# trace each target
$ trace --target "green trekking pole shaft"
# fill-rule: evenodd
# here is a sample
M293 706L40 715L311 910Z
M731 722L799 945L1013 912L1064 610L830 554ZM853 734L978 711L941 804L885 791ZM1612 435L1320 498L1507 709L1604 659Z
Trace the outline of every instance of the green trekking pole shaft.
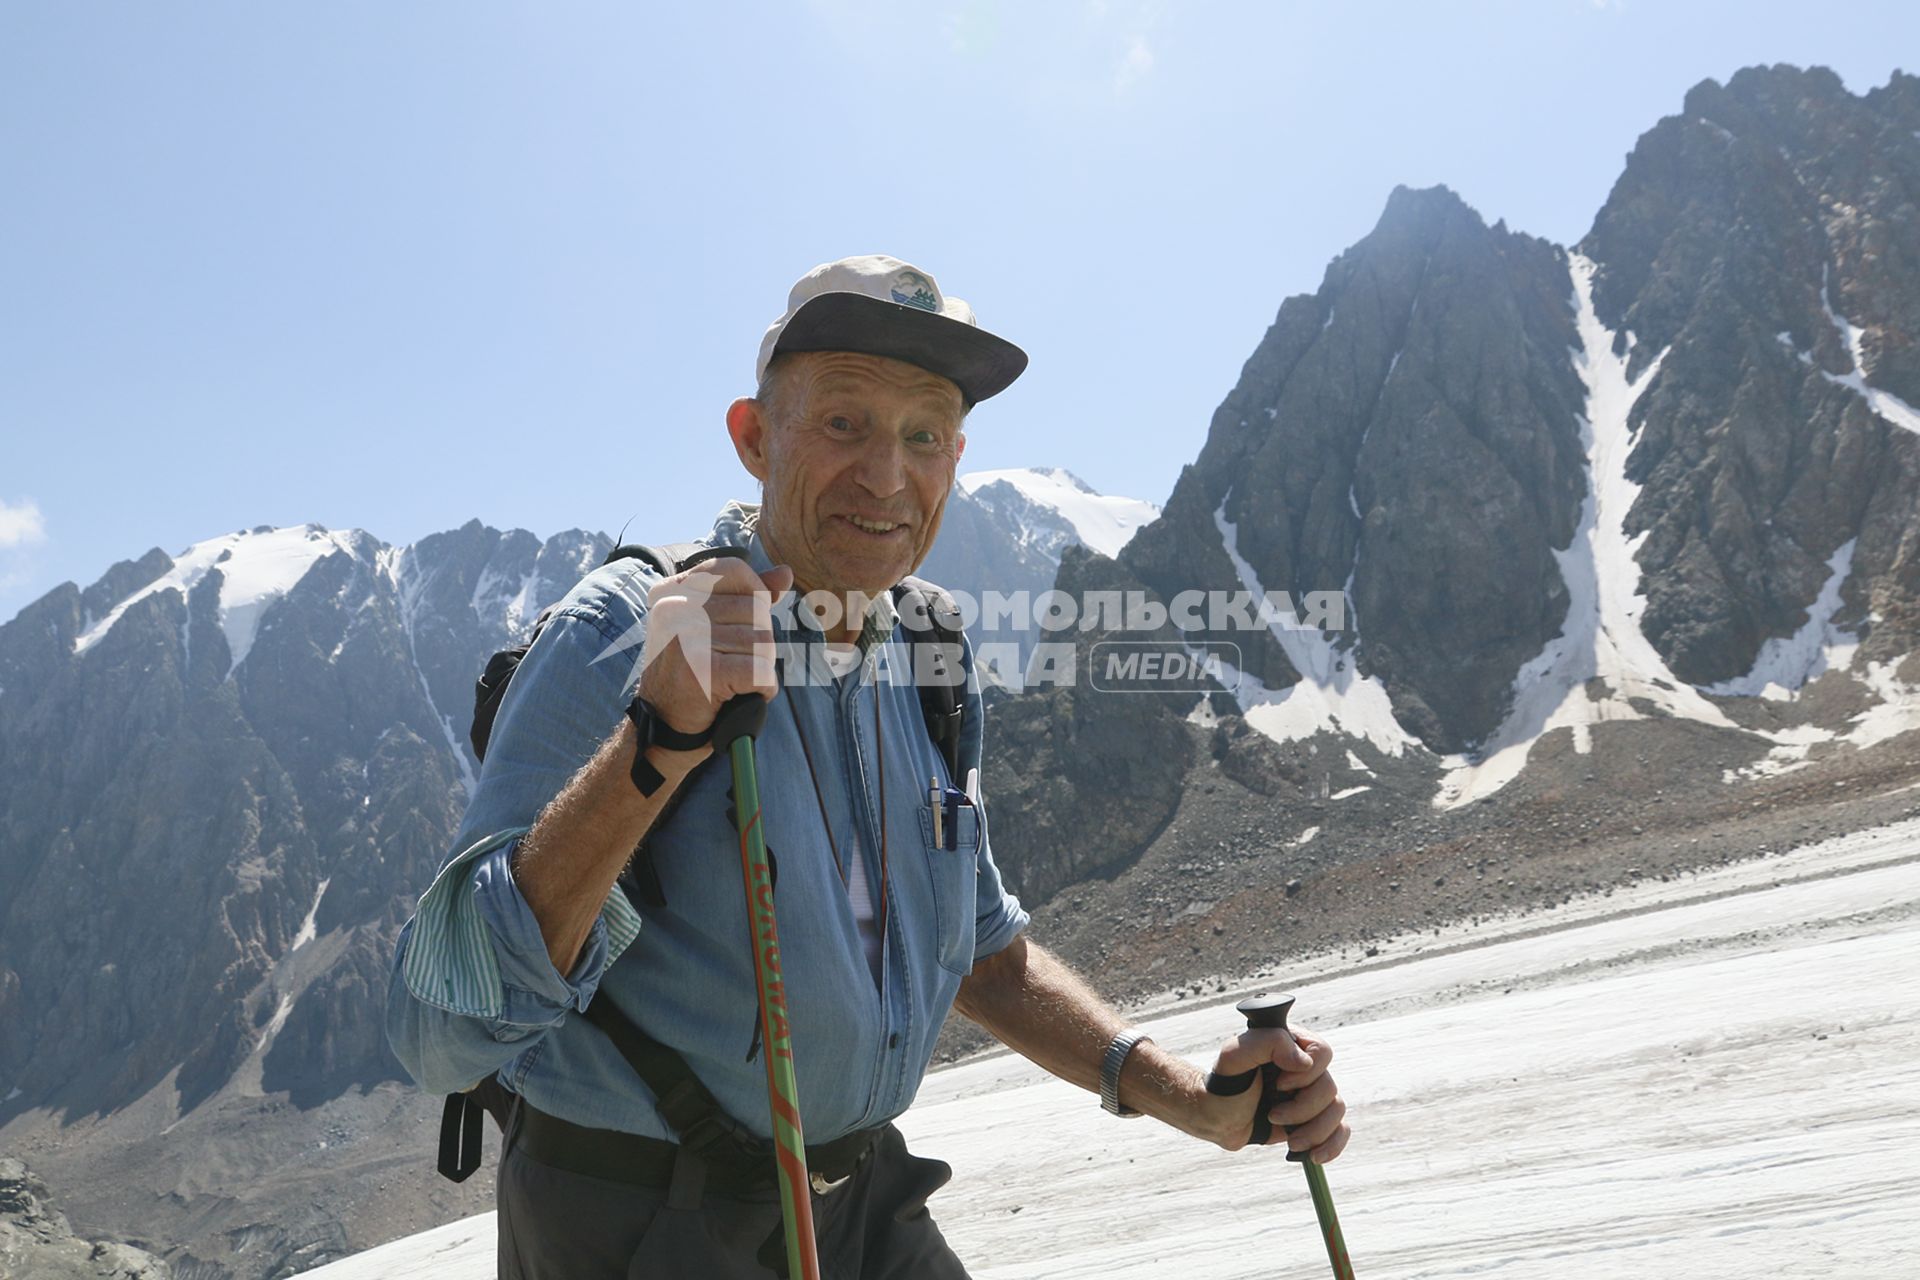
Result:
M788 1267L789 1280L820 1280L803 1131L794 1070L792 1036L780 959L771 870L763 833L758 789L755 738L766 718L767 700L756 694L743 694L728 700L714 721L713 746L729 754L733 783L733 816L739 839L742 872L754 950L756 983Z
M1335 1280L1354 1280L1354 1273L1334 1207L1323 1166L1311 1160L1307 1152L1288 1151L1287 1159L1302 1165ZM1255 996L1239 1002L1236 1008L1246 1017L1249 1028L1276 1028L1287 1030L1287 1016L1294 1002L1292 995ZM1292 1095L1275 1087L1273 1082L1279 1074L1279 1068L1268 1062L1261 1070L1262 1095L1257 1116L1263 1119L1272 1106L1289 1100Z

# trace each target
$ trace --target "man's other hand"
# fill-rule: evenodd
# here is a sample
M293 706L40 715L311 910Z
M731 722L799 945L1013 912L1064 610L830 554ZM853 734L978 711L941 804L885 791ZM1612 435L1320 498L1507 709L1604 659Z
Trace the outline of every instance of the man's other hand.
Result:
M1309 1032L1274 1028L1249 1029L1220 1048L1213 1070L1217 1075L1230 1076L1257 1069L1269 1062L1280 1068L1276 1086L1292 1098L1271 1107L1267 1115L1274 1127L1268 1144L1286 1143L1291 1151L1304 1151L1316 1163L1329 1163L1343 1151L1350 1136L1345 1104L1328 1069L1334 1055L1330 1044ZM1231 1151L1250 1144L1255 1114L1263 1093L1258 1077L1242 1094L1224 1097L1203 1093L1196 1104L1196 1122L1188 1131Z

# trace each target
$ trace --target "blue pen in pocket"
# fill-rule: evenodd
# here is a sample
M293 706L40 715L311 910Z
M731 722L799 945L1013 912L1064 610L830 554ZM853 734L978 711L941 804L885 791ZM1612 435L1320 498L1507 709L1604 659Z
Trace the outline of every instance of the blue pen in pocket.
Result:
M936 828L944 827L944 838L939 841L943 849L958 850L958 812L961 807L973 807L973 800L966 792L952 787L946 787L943 796L944 824L936 822Z

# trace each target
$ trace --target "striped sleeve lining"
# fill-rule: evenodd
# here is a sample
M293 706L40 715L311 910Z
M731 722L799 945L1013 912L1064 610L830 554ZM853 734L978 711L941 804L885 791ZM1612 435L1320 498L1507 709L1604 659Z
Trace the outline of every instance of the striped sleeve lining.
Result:
M402 970L409 992L423 1003L460 1015L491 1019L500 1017L504 1007L504 991L498 962L467 873L474 861L531 830L520 826L487 836L465 849L446 865L417 903L413 932ZM623 892L615 887L600 910L608 942L607 964L611 964L637 937L642 922Z

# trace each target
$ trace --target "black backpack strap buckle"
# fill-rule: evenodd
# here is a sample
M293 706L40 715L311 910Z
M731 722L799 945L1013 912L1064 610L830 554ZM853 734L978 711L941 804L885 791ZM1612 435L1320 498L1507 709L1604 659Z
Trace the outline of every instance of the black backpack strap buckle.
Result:
M694 1154L706 1161L731 1167L740 1166L753 1167L771 1158L771 1146L760 1141L709 1100L709 1111L683 1126L676 1126L681 1152Z
M440 1131L437 1169L442 1176L456 1183L464 1182L481 1164L486 1111L471 1093L449 1093L445 1099Z
M731 1172L755 1163L751 1137L721 1110L698 1079L690 1076L656 1098L656 1107L678 1135L667 1204L675 1209L696 1210L701 1207L709 1173L716 1164Z
M696 1132L704 1139L715 1117L720 1114L711 1096L698 1079L690 1074L656 1096L656 1108L684 1147L706 1145L695 1138Z

